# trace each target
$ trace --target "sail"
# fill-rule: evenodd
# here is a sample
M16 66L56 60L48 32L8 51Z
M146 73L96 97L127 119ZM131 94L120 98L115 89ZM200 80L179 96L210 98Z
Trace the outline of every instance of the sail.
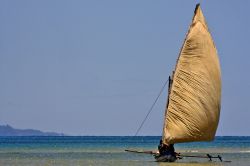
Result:
M179 55L173 76L173 80L170 91L164 119L163 134L163 144L170 144L183 142L202 141L209 141L213 140L217 129L220 113L221 89L221 78L219 61L214 43L208 29L206 22L199 5L197 5L195 10L193 19Z

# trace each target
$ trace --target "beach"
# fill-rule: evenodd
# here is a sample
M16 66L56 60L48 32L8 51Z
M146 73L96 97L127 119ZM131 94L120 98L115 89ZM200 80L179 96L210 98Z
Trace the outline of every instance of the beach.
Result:
M222 155L223 160L229 160L232 162L221 162L217 159L213 159L212 162L207 159L191 158L184 158L174 163L157 163L152 155L146 154L140 154L125 152L124 149L151 150L156 150L160 137L156 136L127 137L119 136L93 136L73 137L69 136L61 137L34 137L0 137L0 165L36 166L44 165L48 166L71 165L112 165L123 165L125 166L132 165L165 166L163 165L184 166L196 165L199 166L209 166L222 165L231 166L235 165L240 166L248 166L250 162L250 137L218 137L212 142L203 142L179 144L175 145L176 151L182 154L195 155L205 155L208 153L213 156Z

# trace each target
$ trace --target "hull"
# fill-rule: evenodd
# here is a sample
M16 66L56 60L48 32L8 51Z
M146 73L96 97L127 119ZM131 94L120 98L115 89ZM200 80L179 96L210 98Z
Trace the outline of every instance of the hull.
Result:
M176 156L170 155L171 154L162 155L158 154L160 155L155 155L155 158L157 162L175 162L177 160Z

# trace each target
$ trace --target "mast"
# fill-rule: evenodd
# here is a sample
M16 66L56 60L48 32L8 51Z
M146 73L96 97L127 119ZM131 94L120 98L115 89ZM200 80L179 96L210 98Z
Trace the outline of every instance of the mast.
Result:
M169 93L165 113L162 139L164 144L169 144L181 142L202 141L209 141L213 139L218 125L220 112L221 86L221 78L219 61L216 49L206 23L199 4L197 4L194 12L194 16L183 44L173 73L171 85L169 87Z

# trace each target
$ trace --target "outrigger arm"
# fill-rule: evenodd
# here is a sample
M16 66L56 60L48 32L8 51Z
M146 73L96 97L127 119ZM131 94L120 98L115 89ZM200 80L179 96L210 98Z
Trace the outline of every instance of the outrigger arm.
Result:
M208 158L210 162L211 160L212 162L212 159L216 158L220 160L222 162L232 162L228 160L223 160L221 156L220 155L216 156L213 156L209 154L203 155L183 155L179 153L178 152L176 156L178 159L187 158ZM155 155L158 155L159 153L155 151L144 151L132 150L126 149L125 151L127 152L140 153Z

